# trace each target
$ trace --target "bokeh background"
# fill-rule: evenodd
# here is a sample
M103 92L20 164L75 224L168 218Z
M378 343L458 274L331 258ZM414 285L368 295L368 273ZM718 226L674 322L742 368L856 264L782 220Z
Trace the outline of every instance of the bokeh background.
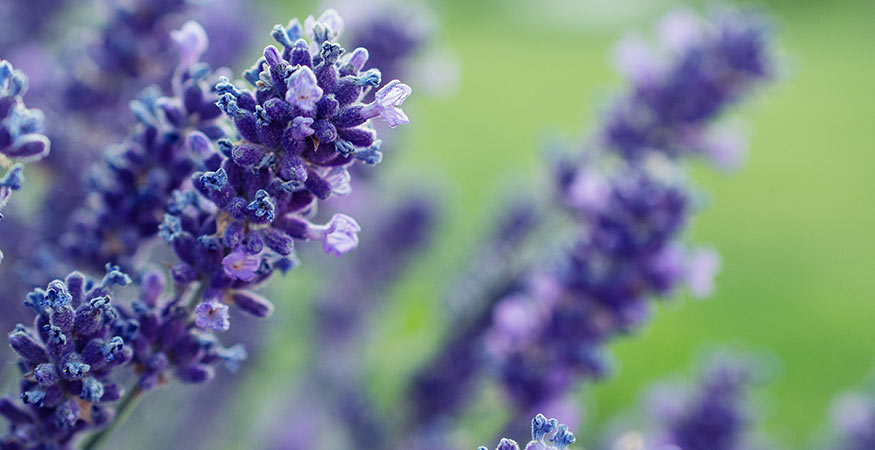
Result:
M724 257L716 294L705 302L682 298L663 303L645 331L614 343L615 375L580 390L579 401L585 411L583 423L571 425L585 448L612 416L636 406L642 393L655 380L676 372L686 372L707 348L728 344L763 354L771 376L758 392L757 404L765 432L789 448L806 448L828 419L829 405L837 393L860 384L875 368L875 179L875 4L871 0L822 2L779 0L759 4L773 15L782 51L783 77L733 112L750 130L749 162L735 174L720 174L705 167L693 168L695 178L710 202L693 227L692 239L713 244ZM591 0L445 0L430 2L438 28L436 40L456 64L457 74L439 94L413 97L404 105L412 124L397 133L394 149L385 157L386 185L397 192L412 187L430 193L442 208L438 230L429 247L407 266L399 282L392 286L361 343L368 390L389 418L402 399L406 378L425 361L454 326L445 312L452 285L509 200L543 185L546 173L542 143L554 138L575 139L583 136L608 95L623 84L610 65L611 47L628 30L649 31L660 16L680 3L658 0L603 1ZM205 433L203 448L249 448L267 423L275 423L277 393L290 388L320 351L311 345L313 299L320 283L330 279L331 261L316 267L306 265L273 286L277 309L275 319L267 323L261 352L254 352L244 383L233 390L209 386L194 388L233 398L234 407L221 412L223 426ZM164 431L173 414L160 415L161 408L139 408L117 444L123 449L171 437ZM327 3L265 0L268 25L316 12ZM469 435L479 443L491 442L501 413L485 406L471 412ZM189 398L170 388L147 400L171 409ZM253 59L270 40L266 32L252 52Z
M692 236L698 242L712 242L724 258L715 296L703 302L683 298L663 304L647 330L615 344L616 376L584 388L579 398L586 408L585 423L575 428L585 444L588 431L632 406L652 381L674 372L686 372L706 347L725 344L773 354L774 374L761 391L758 402L766 432L790 448L804 448L827 419L829 407L837 391L860 384L875 369L875 180L875 3L866 0L830 2L773 1L760 4L774 16L784 61L783 77L737 111L751 131L748 164L735 174L719 174L705 167L694 169L696 179L709 196L710 206L699 217ZM441 28L439 39L456 54L459 70L457 90L447 96L433 96L409 102L412 124L404 131L396 154L386 155L387 166L401 181L431 183L447 210L432 248L410 266L382 311L368 341L366 358L371 388L387 411L403 393L402 382L454 327L443 319L450 282L500 212L496 206L545 177L542 142L552 137L575 138L584 134L607 94L623 85L610 64L610 52L617 39L630 30L649 31L656 19L680 3L649 0L610 2L591 0L445 1L431 2ZM301 270L277 286L277 298L283 297L279 313L289 326L274 326L269 339L278 343L258 362L268 379L254 378L239 396L254 407L306 359L299 355L307 329L306 292L299 286L309 274ZM316 2L276 2L277 22L311 12ZM254 416L243 407L234 422L242 431Z

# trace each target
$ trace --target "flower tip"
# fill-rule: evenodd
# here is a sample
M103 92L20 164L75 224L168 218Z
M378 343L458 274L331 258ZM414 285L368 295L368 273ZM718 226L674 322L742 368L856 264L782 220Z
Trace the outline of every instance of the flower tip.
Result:
M187 68L195 64L207 49L209 44L208 36L201 24L193 20L189 20L178 30L171 31L171 38L175 45L180 56L180 67Z

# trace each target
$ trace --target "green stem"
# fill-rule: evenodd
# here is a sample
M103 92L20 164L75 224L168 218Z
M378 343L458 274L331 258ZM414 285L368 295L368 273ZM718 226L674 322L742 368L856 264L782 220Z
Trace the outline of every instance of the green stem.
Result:
M116 416L110 424L104 429L94 433L87 439L83 443L81 450L96 450L102 445L115 429L123 423L130 414L134 407L142 396L142 391L138 385L136 387L127 392L121 400L117 408L117 412Z

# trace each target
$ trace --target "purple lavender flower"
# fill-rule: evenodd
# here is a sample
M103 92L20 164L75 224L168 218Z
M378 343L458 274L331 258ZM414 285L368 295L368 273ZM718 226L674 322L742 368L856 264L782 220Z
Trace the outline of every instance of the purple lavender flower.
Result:
M532 421L532 440L525 446L525 450L566 450L569 446L575 442L575 436L569 431L567 426L559 424L557 419L553 418L549 419L538 413ZM520 450L519 444L511 439L502 438L495 450ZM479 447L479 450L488 450L487 447Z
M199 303L195 308L194 313L196 318L194 324L203 329L209 329L220 332L226 331L230 328L229 309L227 305L212 300Z
M312 112L316 105L316 102L323 96L323 91L318 85L315 74L309 67L303 67L290 75L287 81L287 89L285 100L289 103L297 106L306 112Z
M323 250L327 253L334 254L338 257L356 248L359 242L357 233L362 230L355 220L348 216L341 214L335 214L327 224L322 226L310 225L307 230L307 238L323 242Z
M427 365L416 390L416 420L427 424L456 411L469 396L475 375L484 369L481 354L464 350L475 339L488 357L486 366L498 377L518 414L529 414L564 395L580 381L598 379L611 369L605 356L607 342L638 329L650 317L653 300L671 296L686 281L694 294L708 294L718 260L711 255L693 262L681 237L692 211L692 189L677 158L692 155L679 137L705 129L729 101L739 98L767 75L767 36L758 16L730 13L715 20L713 34L699 43L682 48L672 62L663 68L665 77L636 77L635 91L610 111L596 141L573 161L558 161L555 174L559 200L577 224L570 240L537 266L510 276L486 292L484 309L450 340L446 351L439 352L436 363ZM622 130L649 131L633 135L640 140L625 140L626 134L616 134L618 122L630 126ZM658 133L640 127L641 118L659 118ZM698 58L708 57L707 65Z
M364 107L361 111L362 116L367 118L382 117L391 128L396 126L409 123L409 119L399 107L411 93L410 87L403 84L397 80L393 80L376 93L374 102Z
M207 51L209 44L207 33L199 23L193 21L189 21L184 24L180 30L171 31L170 36L173 40L180 58L179 69L186 70L190 68L199 62L202 55Z
M13 192L21 189L23 178L23 165L13 164L12 161L32 161L44 157L49 151L49 139L43 134L43 115L41 111L26 108L22 98L27 90L27 78L21 71L15 70L8 61L0 60L0 171L0 211L6 205ZM0 251L0 262L4 256Z
M343 57L345 50L334 42L344 26L335 12L328 11L317 19L309 17L304 26L293 20L288 27L276 26L272 34L283 50L268 45L261 60L243 75L255 89L254 93L240 88L226 79L220 79L215 88L220 97L216 103L235 124L240 140L219 139L215 144L226 158L218 164L192 176L192 183L202 199L168 211L165 228L177 255L183 261L175 273L191 274L219 290L237 290L263 282L277 269L283 270L294 265L294 240L319 240L326 252L339 256L357 247L360 228L352 218L338 213L324 226L309 222L318 201L334 195L345 195L351 191L348 167L360 159L371 163L377 135L367 124L370 118L382 117L393 125L406 123L407 118L398 107L410 93L409 87L394 80L380 90L380 99L366 106L360 102L365 87L377 87L380 83L379 71L373 69L362 74L357 66L366 50L352 52L355 59ZM191 283L191 277L179 276L177 282Z
M255 255L249 255L241 248L233 251L223 258L222 263L226 275L232 278L242 281L250 281L255 278L255 275L260 265L260 259Z
M197 199L194 194L172 197L172 193L186 182L194 171L202 167L217 167L222 158L212 141L223 136L221 111L214 104L216 97L210 90L213 75L205 65L193 62L206 47L204 30L194 22L189 22L174 34L181 60L173 82L173 96L163 97L153 90L146 91L130 106L139 121L125 145L112 148L105 161L93 170L92 179L93 190L88 206L74 212L72 229L62 236L61 242L74 259L98 266L108 259L127 263L145 241L158 233L162 214L166 207L176 210Z
M687 450L737 450L751 448L748 435L753 422L747 407L747 393L753 378L752 368L747 364L736 360L718 360L709 364L701 376L697 387L685 396L675 392L671 393L673 407L660 406L657 410L661 412L653 419L663 424L663 429L658 443L663 446L673 446Z
M769 29L763 17L749 11L725 11L712 22L702 20L685 11L670 13L662 25L663 44L671 50L672 61L665 63L639 44L628 44L622 47L620 59L632 78L633 88L614 102L608 115L608 120L601 133L601 144L608 148L621 152L630 158L638 158L649 150L656 149L673 157L686 153L703 153L708 151L697 137L702 134L711 121L733 104L750 93L754 87L771 77L774 71L767 44Z
M27 90L27 78L22 72L15 70L9 62L0 60L0 118L0 155L17 160L29 160L40 159L48 153L49 147L49 140L42 134L43 113L38 110L30 110L25 107L22 98Z
M25 304L33 308L37 315L34 328L19 325L9 336L9 343L19 356L19 367L22 372L20 405L10 399L0 399L0 413L10 421L10 431L0 442L7 448L59 448L68 446L77 434L104 426L112 420L113 413L109 405L122 397L123 389L113 379L117 368L125 365L133 358L133 350L115 331L113 324L118 314L110 298L112 285L129 281L111 268L110 277L99 283L87 279L79 273L71 273L64 281L58 280L52 281L45 290L38 288L29 294Z

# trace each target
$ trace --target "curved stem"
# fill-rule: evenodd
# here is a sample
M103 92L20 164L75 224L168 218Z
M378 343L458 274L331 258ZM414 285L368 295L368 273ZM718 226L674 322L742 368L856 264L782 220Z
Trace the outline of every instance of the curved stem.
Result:
M140 387L136 386L125 394L118 406L116 416L110 424L105 428L93 434L87 439L83 443L81 450L94 450L99 448L119 425L124 422L134 408L138 401L142 396L142 391Z

